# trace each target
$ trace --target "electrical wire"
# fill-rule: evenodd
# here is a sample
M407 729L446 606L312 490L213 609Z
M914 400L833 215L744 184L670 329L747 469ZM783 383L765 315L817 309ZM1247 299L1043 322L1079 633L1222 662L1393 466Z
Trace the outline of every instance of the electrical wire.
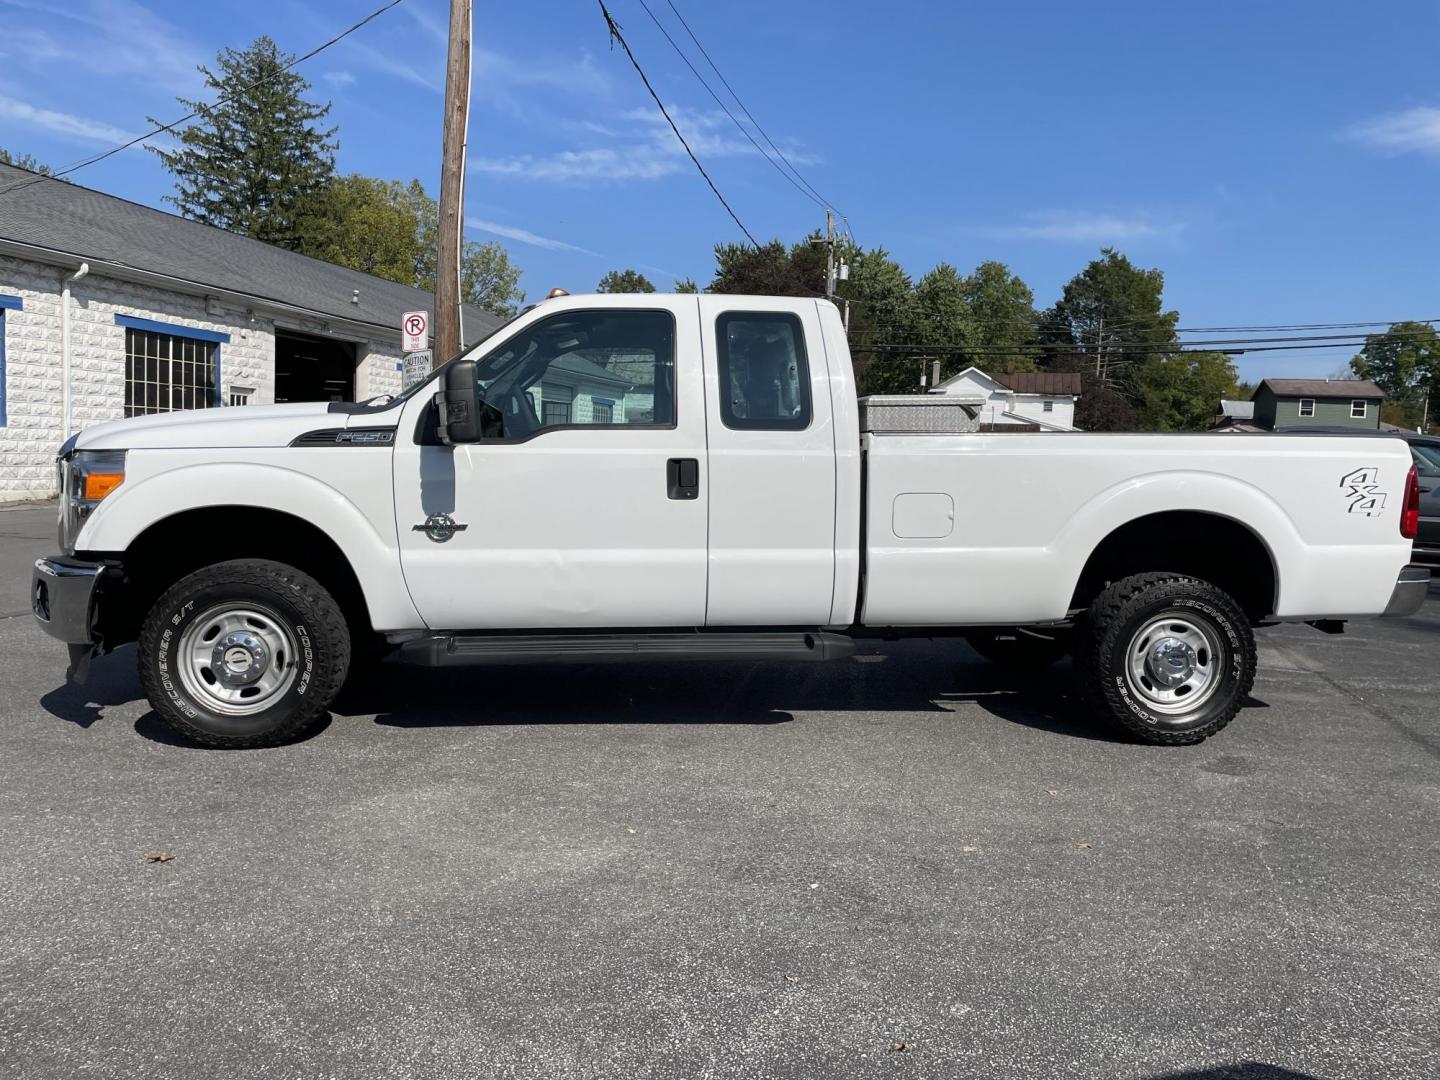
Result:
M350 35L399 4L403 0L391 0L345 30L305 54L294 59L269 75L237 90L221 94L214 105L201 106L187 115L55 172L38 174L0 189L1 196L46 180L56 180L101 161L160 134L168 132L202 114L210 115L212 109L221 103L231 100L234 95L255 89L317 55Z
M623 36L620 28L611 15L603 0L598 0L612 43L618 41L653 99L688 155L719 201L753 246L759 248L759 244L721 193L679 130Z
M813 199L824 208L834 209L844 224L853 244L849 221L845 214L834 207L831 201L824 198L794 165L759 123L728 80L720 70L691 27L672 0L665 1L709 66L715 73L747 119ZM640 0L643 7L646 0Z
M695 67L651 9L645 0L638 0L640 5L688 68L725 114L768 163L803 196L823 209L827 208L825 202L800 184L776 162L747 129L734 115L715 91Z

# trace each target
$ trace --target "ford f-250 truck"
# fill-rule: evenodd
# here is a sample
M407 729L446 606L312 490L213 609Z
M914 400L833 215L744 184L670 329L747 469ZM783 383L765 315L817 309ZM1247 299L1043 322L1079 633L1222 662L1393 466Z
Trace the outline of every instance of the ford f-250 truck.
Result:
M1426 592L1429 571L1408 565L1418 516L1417 482L1403 441L1266 435L926 434L863 430L843 324L826 300L715 295L563 296L538 304L401 396L367 402L243 407L136 417L88 428L61 449L60 555L36 563L31 604L45 630L71 646L71 673L83 677L92 656L136 639L142 687L158 715L178 732L209 746L256 747L293 738L321 720L356 657L384 645L404 661L434 666L646 659L826 659L848 655L857 638L960 635L1000 662L1045 664L1070 651L1088 706L1148 743L1193 744L1227 725L1245 701L1255 675L1254 625L1414 612Z

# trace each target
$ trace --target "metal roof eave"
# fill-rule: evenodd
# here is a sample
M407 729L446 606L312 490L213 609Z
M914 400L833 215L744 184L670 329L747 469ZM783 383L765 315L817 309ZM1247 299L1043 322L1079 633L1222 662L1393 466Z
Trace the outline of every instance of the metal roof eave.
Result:
M93 272L103 270L106 276L141 284L162 286L174 291L203 298L213 297L239 304L248 309L325 324L332 333L337 328L362 336L367 340L399 345L402 336L399 328L286 303L281 301L176 277L78 253L67 252L0 237L0 251L63 268L72 269L80 262L90 263ZM314 327L297 326L293 328L314 332Z

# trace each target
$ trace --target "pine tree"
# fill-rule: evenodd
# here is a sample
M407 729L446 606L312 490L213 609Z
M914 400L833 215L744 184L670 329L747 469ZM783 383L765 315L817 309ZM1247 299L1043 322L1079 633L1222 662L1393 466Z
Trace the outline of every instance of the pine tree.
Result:
M334 174L335 128L319 127L331 108L305 99L311 85L295 72L283 70L294 58L280 50L269 36L261 36L242 52L227 48L217 54L218 75L202 64L199 69L218 98L213 106L180 98L181 105L202 115L177 133L181 148L171 150L150 146L176 178L176 195L166 197L184 216L292 249L301 246L301 220L311 199L326 186Z

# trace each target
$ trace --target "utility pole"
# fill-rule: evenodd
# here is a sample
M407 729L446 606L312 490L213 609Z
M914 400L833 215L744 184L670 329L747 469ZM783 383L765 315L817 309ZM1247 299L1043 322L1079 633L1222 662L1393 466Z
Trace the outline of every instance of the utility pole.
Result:
M470 88L472 0L451 0L445 93L441 181L440 185L437 266L435 289L435 344L438 356L444 360L456 355L461 349L460 260L463 241L463 206L465 158Z
M827 207L826 212L826 238L825 242L827 254L826 297L835 297L835 250L834 219L833 212Z

